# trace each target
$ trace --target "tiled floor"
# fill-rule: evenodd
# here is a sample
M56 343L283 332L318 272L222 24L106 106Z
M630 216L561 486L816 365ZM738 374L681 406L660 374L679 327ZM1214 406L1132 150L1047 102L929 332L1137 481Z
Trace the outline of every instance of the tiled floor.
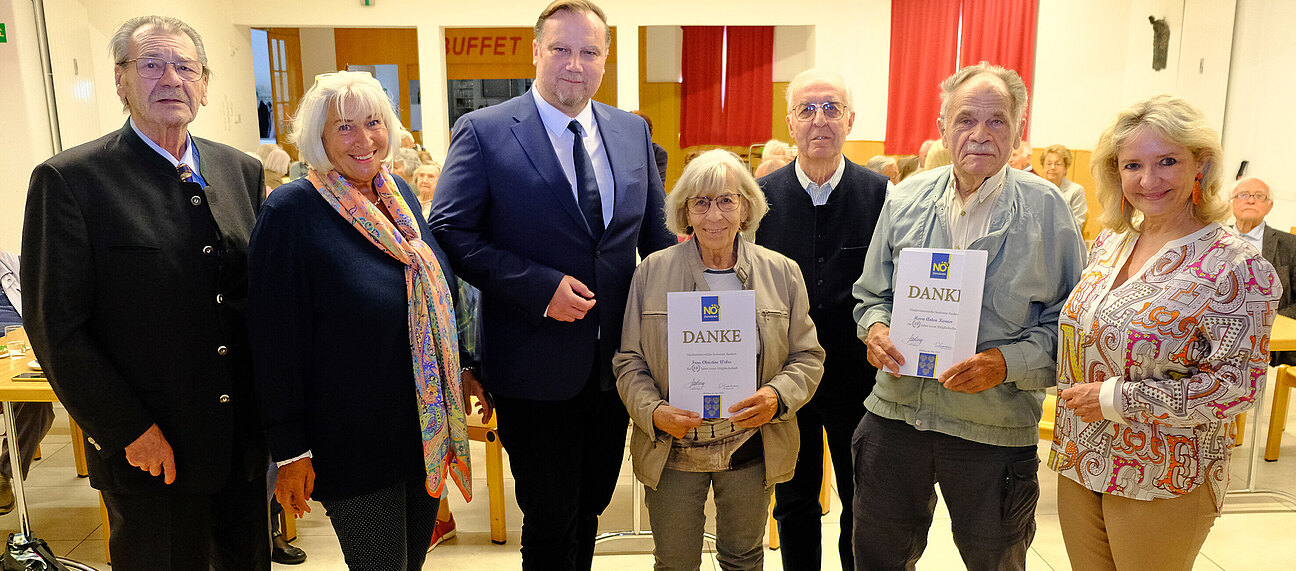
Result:
M107 570L97 494L89 488L87 480L75 477L66 414L58 407L59 419L43 444L44 458L34 465L27 484L31 520L36 536L46 540L55 553ZM1229 495L1223 516L1218 520L1198 558L1194 569L1216 571L1296 570L1296 503L1263 495ZM512 499L512 480L506 476L509 538L505 546L490 543L484 453L481 443L474 443L474 501L467 505L457 493L451 498L459 533L429 554L425 569L513 570L521 566L517 540L522 517ZM1041 471L1042 496L1037 511L1038 532L1027 561L1031 569L1070 569L1060 534L1055 497L1056 475L1044 467ZM296 570L332 570L344 568L338 544L321 506L314 504L314 511L298 523L299 538L293 543L310 555ZM1280 462L1261 462L1254 486L1296 492L1296 407L1292 411ZM651 569L651 541L620 539L601 543L594 564L594 569ZM943 506L938 506L927 549L918 567L927 570L959 569L963 567L950 537L949 520ZM632 528L633 480L626 460L617 493L602 522L603 530L624 530ZM830 514L824 517L824 569L838 568L835 544L841 506L834 501ZM1245 446L1237 450L1233 464L1233 488L1243 488L1250 450L1250 431ZM19 526L16 513L0 517L0 532L5 537ZM782 569L778 552L766 551L767 569ZM702 569L718 569L712 554L703 554ZM1047 458L1047 444L1041 442L1040 457ZM1261 445L1267 421L1262 421ZM1262 416L1268 418L1268 402ZM646 510L642 522L647 528Z

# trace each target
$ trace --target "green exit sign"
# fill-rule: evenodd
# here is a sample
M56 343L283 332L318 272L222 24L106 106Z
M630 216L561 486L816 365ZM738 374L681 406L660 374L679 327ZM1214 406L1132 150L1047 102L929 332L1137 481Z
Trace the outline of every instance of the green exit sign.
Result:
M7 43L7 35L5 25L4 23L0 23L0 43Z

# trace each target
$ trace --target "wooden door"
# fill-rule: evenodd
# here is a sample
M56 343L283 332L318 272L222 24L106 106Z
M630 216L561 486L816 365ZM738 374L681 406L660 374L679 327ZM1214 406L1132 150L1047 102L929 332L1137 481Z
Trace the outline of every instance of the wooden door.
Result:
M287 142L287 134L290 128L290 121L303 93L300 47L300 35L297 29L273 28L266 30L270 60L272 104L272 114L277 142L296 160L300 158L296 148Z

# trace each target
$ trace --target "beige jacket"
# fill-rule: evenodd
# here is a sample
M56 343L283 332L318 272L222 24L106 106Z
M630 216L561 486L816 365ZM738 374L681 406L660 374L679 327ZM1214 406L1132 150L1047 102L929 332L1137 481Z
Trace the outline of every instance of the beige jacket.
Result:
M808 297L802 274L795 262L782 255L739 238L735 272L746 290L755 290L759 344L757 375L760 383L776 390L783 412L760 428L765 457L766 487L791 479L799 449L799 434L794 413L811 398L822 376L825 354L818 341L815 327L808 314ZM691 240L652 254L639 265L633 277L623 323L622 344L613 361L618 390L636 426L631 438L631 450L636 477L655 490L674 438L655 428L652 417L657 406L668 402L667 293L678 291L705 291L710 290L695 241Z

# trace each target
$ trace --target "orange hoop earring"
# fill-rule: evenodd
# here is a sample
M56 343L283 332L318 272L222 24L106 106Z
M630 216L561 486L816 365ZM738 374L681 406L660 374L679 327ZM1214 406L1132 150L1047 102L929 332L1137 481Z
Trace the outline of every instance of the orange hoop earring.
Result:
M1201 189L1202 173L1199 172L1196 176L1192 193L1193 204L1196 205L1200 204L1202 199L1201 194Z

